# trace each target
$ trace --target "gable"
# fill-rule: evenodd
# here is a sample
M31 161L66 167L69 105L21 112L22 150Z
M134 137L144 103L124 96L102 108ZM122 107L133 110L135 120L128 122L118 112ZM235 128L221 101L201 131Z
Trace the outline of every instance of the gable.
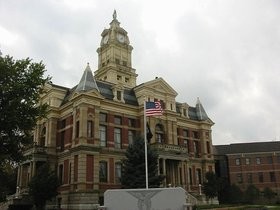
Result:
M156 79L149 81L138 86L134 88L136 95L143 95L148 94L147 97L149 94L154 95L159 95L166 96L174 98L179 94L163 79L161 78L156 78Z

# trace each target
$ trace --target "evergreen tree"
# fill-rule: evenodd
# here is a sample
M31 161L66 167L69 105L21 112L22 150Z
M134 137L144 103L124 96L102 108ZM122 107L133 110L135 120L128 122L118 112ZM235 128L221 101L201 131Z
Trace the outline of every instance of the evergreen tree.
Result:
M218 178L219 185L218 190L218 195L219 203L222 204L230 203L230 186L231 188L229 181L225 178Z
M229 203L236 204L238 204L243 202L243 193L239 187L236 185L234 184L230 186L229 191Z
M122 174L121 183L123 188L131 189L132 188L146 188L145 161L145 146L143 138L138 137L134 140L133 144L129 146L125 154L126 158L122 162L123 166L122 167ZM148 182L149 188L154 188L159 187L162 182L164 178L162 175L158 175L158 155L155 150L153 150L148 144L147 149L148 171Z
M34 203L36 207L36 209L44 209L46 202L47 201L51 199L57 195L57 189L59 185L59 181L54 171L51 171L49 166L47 163L39 167L39 168L37 172L32 178L29 184L29 194L33 200Z
M208 172L205 174L205 178L206 180L203 184L203 190L206 196L207 197L211 199L211 200L215 197L217 197L218 193L218 180L216 176L213 172Z
M264 196L265 198L269 200L269 201L275 197L275 192L268 187L265 187L264 192L263 190Z
M257 186L255 186L251 184L252 185L248 185L247 188L244 193L245 197L245 202L249 204L253 204L256 200L258 200L260 193L258 188L255 187Z
M1 57L0 55L0 171L3 167L3 165L10 161L19 161L23 158L22 153L24 147L32 142L31 132L36 124L37 118L45 115L47 106L45 105L38 105L40 93L42 93L44 84L50 80L50 77L44 78L45 66L41 63L33 63L31 59L15 60L11 56Z

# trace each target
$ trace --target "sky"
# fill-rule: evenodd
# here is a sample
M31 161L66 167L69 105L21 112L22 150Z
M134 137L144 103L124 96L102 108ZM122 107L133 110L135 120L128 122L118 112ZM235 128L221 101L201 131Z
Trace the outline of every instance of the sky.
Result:
M280 140L280 0L120 0L0 0L0 46L3 56L10 55L16 59L31 58L36 62L42 61L46 66L47 72L52 78L52 83L71 88L78 83L88 62L94 72L97 68L97 49L100 45L102 30L109 27L114 9L117 11L117 18L127 32L133 49L132 54L132 64L138 74L137 84L152 80L156 77L161 77L178 92L176 101L185 102L191 106L195 106L198 96L211 120L216 124L212 128L213 145L247 142L255 142Z

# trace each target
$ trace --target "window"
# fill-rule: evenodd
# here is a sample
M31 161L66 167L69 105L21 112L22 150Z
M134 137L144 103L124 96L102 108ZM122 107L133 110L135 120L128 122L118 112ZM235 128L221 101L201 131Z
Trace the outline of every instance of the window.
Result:
M76 124L76 138L80 137L79 136L79 130L80 126L79 125L79 121L77 121Z
M192 175L192 170L193 169L189 168L189 181L191 186L193 184Z
M239 183L243 183L243 178L241 173L238 173L237 176L237 182Z
M258 157L256 159L256 164L259 164L257 165L261 164L261 159L262 158Z
M163 126L161 124L157 124L156 127L155 131L156 137L156 142L159 143L164 143L164 135Z
M199 142L197 141L193 141L194 151L195 156L198 157L199 157Z
M136 120L135 119L129 118L128 121L128 126L131 127L136 127Z
M130 145L133 144L135 133L136 132L132 130L128 130L128 142Z
M271 156L268 156L267 158L268 164L272 164L273 162L273 160Z
M278 155L277 158L277 162L280 163L280 155Z
M70 162L69 167L69 184L71 184L71 180L72 166Z
M258 174L258 178L260 183L263 183L263 172L259 172Z
M189 135L189 134L188 130L183 129L185 130L183 130L183 135L184 137L188 137Z
M116 58L115 60L116 64L120 64L120 60Z
M92 130L93 122L90 120L88 120L87 123L87 137L89 138L93 137L93 130L92 132L93 128Z
M201 184L202 183L201 180L202 180L201 177L201 169L197 169L196 172L196 184Z
M105 113L100 113L99 116L99 121L102 122L107 122L107 114Z
M100 141L100 146L102 147L106 147L106 132L107 134L106 130L107 132L107 127L102 125L99 126Z
M125 61L123 61L123 65L126 66L127 66L127 62Z
M245 164L248 165L250 165L250 158L246 158L245 160Z
M63 151L64 151L65 141L64 142L65 138L65 131L62 131L61 133L60 140L61 138L60 146L60 150Z
M122 96L122 92L121 91L117 91L117 99L120 100L123 98L120 96Z
M99 181L102 182L107 182L108 177L107 174L108 174L107 171L107 162L105 161L100 161L99 164L100 168L99 169Z
M129 78L125 77L125 82L128 83L129 82Z
M207 153L210 154L211 153L210 148L210 142L208 140L206 143L207 149Z
M193 138L195 139L199 139L199 133L197 131L193 131Z
M235 160L235 164L238 165L240 165L240 158L236 158Z
M62 120L60 125L60 129L62 129L66 127L66 119L65 119L63 120Z
M183 115L186 116L187 116L185 107L183 110Z
M115 116L114 119L114 123L118 125L121 125L122 123L122 118L119 116Z
M247 173L247 181L248 183L252 183L252 173Z
M121 173L122 167L121 163L115 163L115 183L120 183L121 179Z
M206 132L205 135L206 135L206 139L209 139L209 132Z
M63 184L63 164L60 164L59 167L59 183L62 184Z
M121 80L121 76L119 75L117 75L117 80Z
M275 176L275 172L269 172L270 177L270 181L273 182L277 181L276 180Z
M46 132L46 127L44 126L41 132L40 136L40 140L39 145L41 146L45 146Z
M120 150L121 146L121 129L119 128L115 128L114 131L114 138L115 148L119 148Z

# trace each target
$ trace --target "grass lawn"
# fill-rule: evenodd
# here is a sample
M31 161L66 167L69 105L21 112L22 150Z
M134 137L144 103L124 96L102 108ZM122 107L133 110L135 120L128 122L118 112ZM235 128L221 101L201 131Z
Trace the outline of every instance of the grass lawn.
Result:
M198 210L280 210L280 205L275 205L271 206L267 205L204 205L202 206L197 206L193 209Z

